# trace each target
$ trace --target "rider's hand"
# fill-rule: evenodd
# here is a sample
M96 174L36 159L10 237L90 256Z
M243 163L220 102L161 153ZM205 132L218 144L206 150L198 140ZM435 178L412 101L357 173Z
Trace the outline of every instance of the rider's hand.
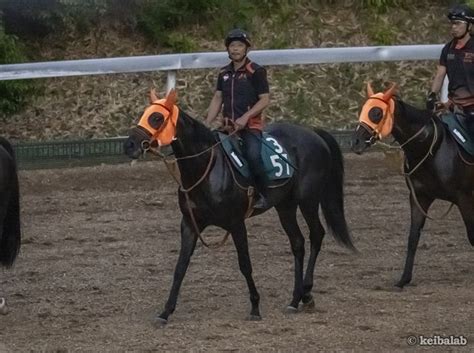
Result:
M247 118L242 117L235 120L235 126L236 130L240 130L245 128L247 124L249 119Z
M427 98L426 103L426 109L432 111L434 111L437 99L436 93L434 92L430 92Z

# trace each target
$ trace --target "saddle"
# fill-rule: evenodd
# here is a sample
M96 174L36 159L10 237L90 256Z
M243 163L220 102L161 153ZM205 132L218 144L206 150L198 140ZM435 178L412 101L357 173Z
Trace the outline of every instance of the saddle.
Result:
M263 132L262 141L261 157L268 180L273 181L291 178L294 171L294 164L291 160L287 152L277 139L268 133ZM215 131L217 141L221 142L220 146L227 156L234 168L245 178L250 178L251 175L248 163L244 157L242 150L242 141L237 135L228 135L219 131Z
M460 147L468 154L472 157L474 157L474 140L472 136L468 133L468 129L465 125L465 117L462 112L445 111L439 115L441 120Z

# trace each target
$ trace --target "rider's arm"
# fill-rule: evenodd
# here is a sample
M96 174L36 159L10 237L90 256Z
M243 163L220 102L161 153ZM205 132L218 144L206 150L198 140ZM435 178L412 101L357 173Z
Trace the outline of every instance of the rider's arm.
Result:
M436 74L433 80L431 88L431 92L438 94L441 89L443 82L444 79L446 75L446 66L440 65L438 65Z
M214 95L209 106L206 120L206 124L208 125L213 121L215 120L221 109L223 100L222 97L222 91L218 90L216 90Z
M237 119L236 123L237 123L243 127L247 124L249 119L260 114L265 108L269 105L270 101L269 93L259 94L259 99L255 105L238 119Z

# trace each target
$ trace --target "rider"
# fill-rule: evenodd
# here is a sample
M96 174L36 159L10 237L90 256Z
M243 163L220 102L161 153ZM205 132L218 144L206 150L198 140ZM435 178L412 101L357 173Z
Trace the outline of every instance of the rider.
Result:
M474 11L468 6L463 4L451 7L447 16L451 23L451 34L453 39L445 45L442 50L438 67L426 104L427 109L432 110L435 108L435 103L445 77L447 75L449 80L448 91L449 105L461 107L466 117L465 121L470 135L474 137L474 40L471 36L470 31L474 22Z
M225 45L231 62L220 70L217 81L217 87L208 109L206 123L210 124L223 109L224 124L232 123L239 133L244 145L243 149L251 170L256 188L260 195L253 208L267 208L266 193L266 176L261 157L262 133L263 123L262 111L269 105L269 88L266 70L261 66L251 61L247 56L251 44L249 36L245 31L237 28L230 31L225 39Z

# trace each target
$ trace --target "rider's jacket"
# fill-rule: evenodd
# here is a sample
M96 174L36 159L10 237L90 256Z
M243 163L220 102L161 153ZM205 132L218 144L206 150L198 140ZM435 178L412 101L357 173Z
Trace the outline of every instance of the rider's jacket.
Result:
M445 66L447 70L447 74L449 79L448 94L449 98L456 104L463 106L467 106L474 105L474 38L470 38L463 47L458 45L456 40L453 40L446 44L442 50L440 58L440 65Z
M222 91L223 103L223 117L235 120L239 118L256 104L259 99L259 95L269 93L269 87L265 68L253 62L246 58L246 63L239 69L235 70L232 62L222 68L219 73L217 83L217 90ZM251 118L248 123L248 127L261 130L263 127L263 122L261 114Z

